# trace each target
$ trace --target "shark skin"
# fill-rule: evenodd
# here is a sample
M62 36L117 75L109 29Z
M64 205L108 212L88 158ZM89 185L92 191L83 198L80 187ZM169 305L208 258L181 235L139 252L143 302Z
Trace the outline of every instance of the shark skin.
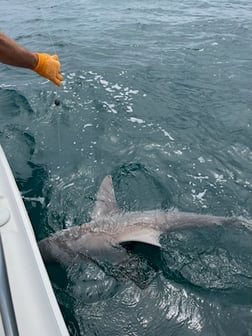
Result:
M96 197L96 201L90 222L79 226L75 226L58 232L42 240L38 243L41 254L46 263L51 263L70 264L75 262L104 260L114 263L123 262L128 259L128 254L125 246L129 243L137 242L147 244L159 248L161 247L159 240L162 233L176 230L217 225L237 225L244 224L243 220L233 217L221 217L206 215L202 215L171 210L167 211L158 210L127 212L120 210L117 205L111 176L106 176L102 182Z

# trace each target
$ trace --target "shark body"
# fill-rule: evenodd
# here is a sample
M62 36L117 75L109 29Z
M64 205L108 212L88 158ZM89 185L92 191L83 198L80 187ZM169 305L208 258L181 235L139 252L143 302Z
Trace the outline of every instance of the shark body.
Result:
M127 259L127 251L124 246L128 243L136 242L148 244L157 247L161 247L159 240L161 234L166 232L188 228L228 224L242 224L241 220L231 217L221 217L173 211L164 211L160 210L128 212L124 212L118 209L111 176L106 176L102 182L97 194L95 206L89 223L62 230L39 242L39 246L42 257L46 263L54 263L67 264L89 259L94 260L106 259L113 262L119 262Z

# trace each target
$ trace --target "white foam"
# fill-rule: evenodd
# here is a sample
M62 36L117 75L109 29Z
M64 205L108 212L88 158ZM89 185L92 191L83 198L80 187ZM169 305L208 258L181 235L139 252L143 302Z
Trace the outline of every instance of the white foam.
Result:
M102 102L104 107L107 107L108 111L108 112L112 112L112 113L116 114L118 113L116 109L115 111L115 104L109 104L108 102L104 101Z
M203 157L199 157L198 160L200 163L205 163L205 159Z
M105 90L111 93L116 92L114 90L110 88L106 88Z
M172 141L176 140L167 132L167 131L160 127L159 128L163 133L166 137L167 137Z
M210 178L206 175L206 176L201 175L201 173L199 173L198 176L189 174L186 175L193 178L196 180L200 180L201 183L203 181L201 180L206 180Z
M133 112L133 110L132 106L128 105L127 108L126 112L131 113Z
M101 79L100 78L100 82L103 86L107 87L109 83L108 81Z
M91 127L94 125L90 124L85 124L82 129L82 132L85 132L85 130L87 127Z
M200 192L197 194L195 194L196 192L193 188L192 193L192 197L194 202L196 201L201 203L201 205L204 201L205 203L205 201L204 197L207 191L207 189L204 189L204 191ZM204 206L202 207L207 207L205 206Z
M116 83L117 84L112 85L112 88L117 90L121 90L121 86Z
M135 95L139 93L139 91L138 90L134 90L130 89L129 91L128 89L128 94L135 94Z
M177 155L182 155L184 153L180 150L176 150L173 152Z
M70 183L64 186L63 189L66 189L74 185L76 183L71 182L73 183Z
M222 174L218 174L214 172L213 173L213 174L215 178L217 183L226 182L227 182L227 181Z
M139 118L132 117L128 119L130 120L130 121L134 123L142 124L146 122L144 120Z

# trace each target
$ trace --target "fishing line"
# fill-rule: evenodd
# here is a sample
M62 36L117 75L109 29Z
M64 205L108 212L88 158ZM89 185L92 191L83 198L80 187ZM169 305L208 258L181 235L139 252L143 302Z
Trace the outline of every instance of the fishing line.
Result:
M61 159L62 145L60 129L60 123L61 111L58 111L57 113L56 124L57 132L58 152L59 157L58 158L58 170L60 167ZM46 33L48 37L50 44L53 50L55 55L57 55L57 53L54 41L49 29L49 25L46 17L45 16L42 8L40 8L40 10L45 29L46 29ZM60 106L60 96L58 91L59 89L57 86L56 93L56 97L58 98L55 98L54 103L57 108Z
M56 47L49 29L49 25L47 20L42 9L43 8L40 8L42 16L42 17L46 31L47 34L49 39L50 45L52 48L55 55L57 55ZM56 106L59 106L60 104L60 99L58 98L56 98L54 102ZM57 96L59 96L58 90L60 89L58 87L56 90Z

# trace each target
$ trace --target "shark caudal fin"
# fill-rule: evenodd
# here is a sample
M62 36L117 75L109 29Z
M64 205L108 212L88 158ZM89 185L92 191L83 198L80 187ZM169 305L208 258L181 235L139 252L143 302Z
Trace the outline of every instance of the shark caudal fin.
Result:
M106 216L111 213L114 213L119 211L116 200L112 181L112 177L108 174L103 180L98 191L96 198L96 202L91 216L93 220L96 220L101 217Z

